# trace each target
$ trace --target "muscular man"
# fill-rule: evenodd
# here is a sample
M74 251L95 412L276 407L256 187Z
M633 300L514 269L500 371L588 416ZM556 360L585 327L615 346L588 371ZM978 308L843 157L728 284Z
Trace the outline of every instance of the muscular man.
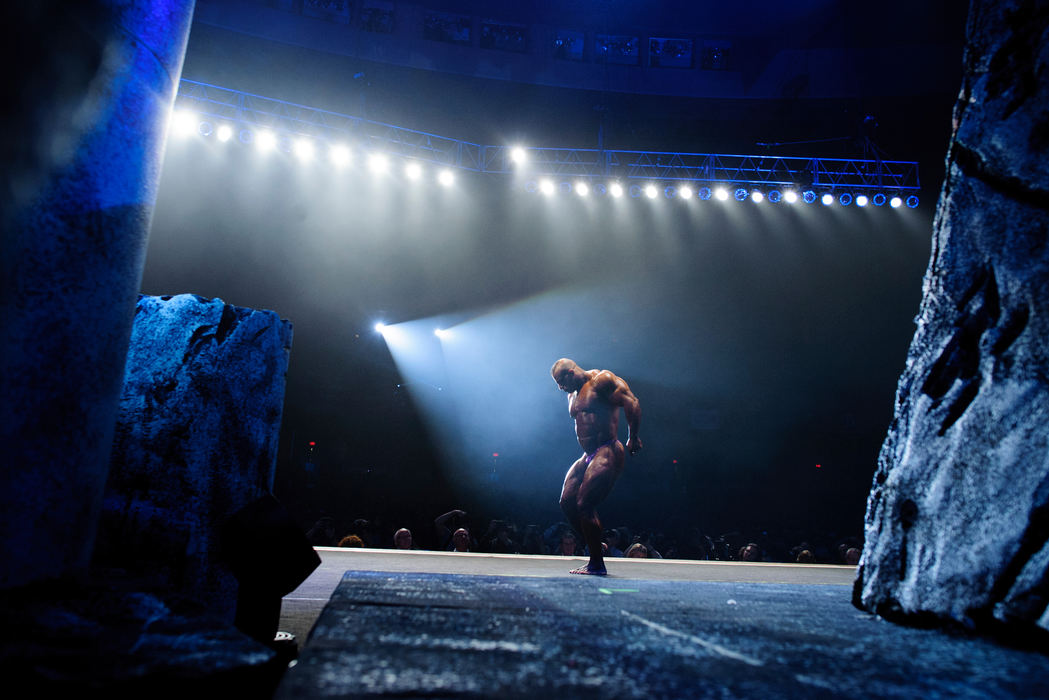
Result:
M569 394L569 411L575 422L576 436L585 453L567 471L559 504L572 527L581 534L589 550L590 558L587 565L570 572L576 574L606 575L602 552L602 529L595 507L606 498L624 468L624 452L635 454L643 447L638 434L641 413L639 402L625 381L608 370L584 370L570 359L562 358L553 365L550 373L560 389ZM620 406L627 418L628 436L625 450L617 435Z

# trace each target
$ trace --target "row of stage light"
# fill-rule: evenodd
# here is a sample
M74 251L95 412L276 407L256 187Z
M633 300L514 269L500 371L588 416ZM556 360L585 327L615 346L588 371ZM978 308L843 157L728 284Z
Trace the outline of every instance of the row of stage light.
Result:
M888 205L892 208L919 206L919 198L914 194L904 199L900 194L888 195L880 191L871 195L863 193L822 191L800 188L766 188L735 186L731 184L694 187L687 183L658 186L654 184L623 184L615 180L607 184L584 179L556 183L550 178L526 181L525 190L550 197L557 194L620 198L624 197L656 199L662 194L666 199L728 200L793 204L798 203L849 206L854 203L859 207ZM171 132L181 137L188 137L195 133L206 138L213 138L221 143L229 142L236 136L240 143L254 147L262 153L279 150L293 155L302 162L309 162L320 158L318 142L303 135L294 139L266 130L236 129L231 123L217 123L181 109L172 115ZM325 144L328 163L337 168L350 167L354 154L347 145ZM390 156L376 150L365 157L368 169L377 175L389 172L392 167ZM404 165L404 175L410 180L420 180L424 174L422 163L408 159ZM451 186L456 181L453 169L445 167L436 172L436 181L443 186ZM510 160L523 170L527 163L527 151L519 146L510 150Z

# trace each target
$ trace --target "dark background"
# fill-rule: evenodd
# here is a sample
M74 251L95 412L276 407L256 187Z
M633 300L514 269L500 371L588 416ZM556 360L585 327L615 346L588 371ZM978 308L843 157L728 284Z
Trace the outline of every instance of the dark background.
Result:
M923 189L917 210L632 199L539 198L519 178L461 173L450 191L426 184L405 188L397 176L376 182L358 168L341 175L201 137L168 142L143 283L144 294L192 293L277 312L295 327L278 461L276 493L306 528L322 514L335 516L344 535L355 517L377 519L387 528L408 524L425 546L433 517L455 507L469 511L475 530L495 516L545 526L560 519L556 502L565 469L579 453L564 400L547 373L561 355L624 376L642 402L644 451L633 460L602 510L606 524L675 532L694 525L706 532L781 530L860 535L866 497L917 312L961 61L962 19L924 3L895 22L886 17L906 5L880 3L876 22L843 8L805 40L861 47L930 42L956 53L956 72L915 65L925 90L894 95L891 87L823 98L734 99L638 94L605 82L597 89L554 87L361 60L202 23L193 24L183 77L480 143L610 148L762 154L758 141L811 141L774 150L781 154L863 157L862 119L877 116L873 140L888 158L920 161ZM392 349L371 327L378 320L402 325L405 347ZM435 325L457 324L455 337L441 344L429 333ZM674 21L655 9L651 23ZM569 17L588 2L565 5Z

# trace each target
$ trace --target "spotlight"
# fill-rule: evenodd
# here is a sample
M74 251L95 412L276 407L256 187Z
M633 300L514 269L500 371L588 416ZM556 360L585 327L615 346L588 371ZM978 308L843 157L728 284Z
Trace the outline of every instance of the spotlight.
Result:
M728 191L722 187L718 187L715 191L714 194L717 199L721 201L725 201L728 199L729 195Z
M211 123L206 121L199 122L198 129L197 129L199 134L206 137L211 135L213 132L213 127Z
M253 142L254 144L255 136L254 132L249 129L241 129L238 135L240 142L246 145L251 145Z
M312 159L315 151L313 143L309 140L305 138L300 138L295 141L293 147L293 151L296 157L301 161L305 162Z
M671 199L675 197L677 193L677 188L672 185L668 185L668 186L664 188L664 195L667 199Z
M768 193L768 197L769 201L775 204L780 202L783 198L782 194L779 190L773 189Z
M378 333L383 334L386 328L386 324L379 322L374 325L374 330Z
M658 195L658 189L654 185L650 184L645 186L644 191L644 195L650 199L655 199Z
M434 330L434 335L438 337L443 339L448 337L450 333L447 329L438 328Z
M759 191L754 190L751 194L751 198L753 202L758 203L762 202L764 199L764 195ZM771 202L771 196L770 199Z
M520 147L513 147L510 152L510 158L513 163L520 164L524 163L527 159L527 155L525 150Z
M414 161L406 164L405 169L405 176L411 180L418 180L422 174L422 168L420 164Z
M810 204L814 203L816 201L817 197L815 192L811 190L804 191L802 196L805 203Z
M350 150L344 145L339 144L332 147L330 151L330 158L333 164L339 167L343 167L349 164L350 160Z
M575 184L575 190L577 194L581 197L586 197L589 193L589 187L587 183L582 181Z
M221 142L226 142L232 137L233 133L232 128L228 125L224 124L220 125L216 132L216 138Z
M822 204L828 206L834 203L834 197L831 193L826 193L822 195L821 200Z
M879 207L884 205L888 199L884 193L876 193L873 198L872 201L874 205Z
M438 178L438 182L443 186L448 187L454 184L455 178L454 173L448 169L444 169L439 173Z
M903 200L898 196L891 197L890 204L891 208L899 208L903 204Z
M853 200L853 196L849 193L843 193L839 196L838 200L842 206L849 206Z
M748 195L748 191L744 188L737 188L734 192L734 198L738 201L744 201Z
M271 150L275 147L277 142L276 137L271 131L262 131L257 134L255 142L257 148L263 152Z
M869 201L867 196L862 194L855 197L855 202L858 207L866 207Z
M618 183L612 183L609 187L609 191L612 196L616 198L620 198L624 193L622 185Z
M689 200L693 196L693 192L691 188L687 185L683 185L678 191L679 196L683 199Z
M790 204L795 204L798 200L798 196L796 192L792 190L788 190L783 193L783 200Z
M698 190L697 195L700 199L705 201L710 199L712 193L710 187L703 187Z
M171 130L176 134L180 136L186 136L193 132L195 118L193 114L187 110L178 110L173 113L171 120Z
M368 159L368 165L370 170L374 173L379 174L387 172L389 165L389 160L383 153L372 153Z
M907 198L905 203L907 207L912 209L917 207L919 203L919 199L916 195L912 195Z
M555 186L553 182L549 179L545 179L539 182L539 189L541 193L548 196L553 194L555 190Z

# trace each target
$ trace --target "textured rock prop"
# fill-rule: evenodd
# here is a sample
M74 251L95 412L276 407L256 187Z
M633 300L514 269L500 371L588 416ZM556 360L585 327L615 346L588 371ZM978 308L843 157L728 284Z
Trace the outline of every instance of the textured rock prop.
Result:
M0 590L85 571L89 565L104 488L123 369L153 209L168 118L178 82L193 9L193 0L105 0L81 2L2 3L0 18L19 58L6 94L5 126L8 130L0 154L0 555Z
M241 509L268 493L272 487L287 366L292 335L291 324L271 312L245 309L191 295L169 297L140 297L133 329L96 554L96 564L124 569L140 578L147 589L164 591L196 601L228 622L233 623L238 587L219 544L224 524Z
M866 516L866 544L856 581L854 603L888 617L913 621L948 620L987 630L1039 633L1049 629L1049 332L1049 249L1049 79L1049 3L1017 0L974 0L969 17L966 74L954 117L954 132L948 155L948 172L935 223L933 247L916 332L898 388L895 417L881 453Z

